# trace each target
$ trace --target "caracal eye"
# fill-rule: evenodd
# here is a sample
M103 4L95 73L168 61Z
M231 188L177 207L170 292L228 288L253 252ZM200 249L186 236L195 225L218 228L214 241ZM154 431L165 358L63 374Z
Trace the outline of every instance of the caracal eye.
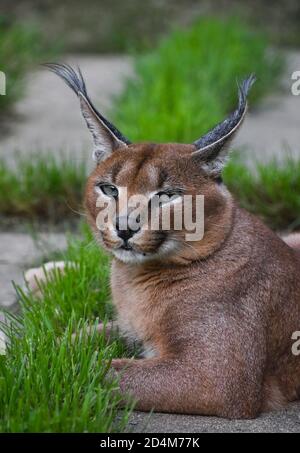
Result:
M118 188L111 184L98 184L98 186L105 195L110 197L113 198L117 198L119 194Z

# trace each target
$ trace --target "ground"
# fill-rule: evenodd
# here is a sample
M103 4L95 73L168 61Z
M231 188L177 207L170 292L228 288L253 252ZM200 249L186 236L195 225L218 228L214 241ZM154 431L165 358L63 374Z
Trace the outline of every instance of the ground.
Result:
M66 247L66 240L65 235L61 233L51 234L42 233L35 239L28 234L22 233L10 233L4 232L0 234L1 255L0 266L1 306L5 308L15 309L16 296L14 288L12 284L13 281L22 285L23 277L23 272L35 263L40 263L42 257L52 252Z
M294 156L300 156L299 128L299 116L300 96L294 96L291 91L292 79L292 73L300 68L300 52L285 52L286 64L278 92L270 94L261 102L257 108L251 110L251 105L244 124L237 137L235 143L236 148L245 149L245 155L247 163L251 165L256 159L262 162L266 162L274 156L279 157L279 159L285 158L288 153ZM259 73L258 78L257 83L259 83Z
M278 433L283 432L296 433L300 433L300 403L294 403L289 405L287 409L262 415L256 419L252 420L228 420L215 417L199 416L192 416L173 414L153 414L151 415L139 412L134 412L129 425L129 429L134 432L169 433L206 433L211 432L215 433L230 432L256 433L271 432Z
M5 158L13 164L13 152L17 149L22 153L39 148L43 153L68 151L72 159L90 159L91 140L80 115L78 104L75 96L61 81L43 68L28 76L28 89L25 97L18 102L15 109L16 118L0 141L0 156ZM300 68L300 53L289 53L287 67L282 80L282 89L278 94L269 96L260 105L258 109L252 110L243 127L236 143L238 147L250 147L246 153L249 163L254 157L265 161L275 155L280 157L282 153L282 144L286 142L294 153L300 155L299 134L299 97L292 96L290 89L292 72ZM134 412L129 427L132 431L161 432L300 432L300 404L291 404L286 410L264 415L255 420L243 421L230 421L212 417L189 416L162 414L145 414ZM112 96L120 92L125 78L133 74L132 61L129 57L79 57L71 56L65 60L80 65L87 80L87 85L92 98L97 100L96 104L106 113L110 110ZM1 258L0 263L0 304L6 308L15 306L15 296L11 283L11 279L21 284L23 271L43 255L29 235L18 233L0 233ZM65 247L64 234L44 236L44 242L52 249Z

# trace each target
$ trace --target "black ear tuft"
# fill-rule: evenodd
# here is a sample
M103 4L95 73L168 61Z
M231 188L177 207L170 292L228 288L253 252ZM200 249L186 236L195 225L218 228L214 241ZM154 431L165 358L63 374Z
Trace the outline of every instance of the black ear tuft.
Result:
M81 96L85 98L96 117L106 126L117 139L127 145L131 143L117 128L98 112L92 103L87 93L86 86L84 79L81 72L80 68L77 69L77 74L72 67L66 64L50 63L44 63L43 66L44 66L64 80L67 85L74 91L77 96Z
M66 64L50 63L44 63L43 66L47 67L51 71L63 79L68 86L74 91L77 96L81 93L86 97L88 97L86 89L86 85L81 72L78 67L78 75L72 67Z
M253 74L238 84L238 104L237 109L233 112L223 121L218 124L209 132L193 143L195 147L195 150L192 155L208 173L213 176L220 175L227 159L228 151L228 145L241 125L245 116L247 108L247 96L250 89L256 79Z
M231 138L231 137L241 124L247 109L247 96L250 89L256 79L255 75L251 74L249 77L242 81L242 83L238 85L238 95L239 97L237 109L232 113L223 121L214 127L213 129L196 141L194 143L197 151L201 151L205 154L209 155L214 148L211 157L214 158L218 153L227 140Z

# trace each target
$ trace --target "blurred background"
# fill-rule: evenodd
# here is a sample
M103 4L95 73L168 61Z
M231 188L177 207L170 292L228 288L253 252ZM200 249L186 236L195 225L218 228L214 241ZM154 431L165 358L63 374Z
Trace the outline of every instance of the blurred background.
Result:
M166 36L175 25L187 27L193 23L196 17L207 15L216 15L224 17L235 14L257 27L263 28L277 44L292 46L300 44L299 26L300 22L300 3L296 0L243 0L182 0L178 1L168 0L148 0L141 5L140 0L87 0L83 3L78 0L66 0L62 2L57 0L1 0L1 12L8 22L20 21L39 27L48 45L52 45L57 39L63 44L66 52L77 53L92 53L96 52L107 53L126 53L130 48L142 50L146 47L153 47L162 36Z
M281 80L289 89L291 73L299 67L297 49L300 44L299 26L300 22L300 3L296 0L257 0L240 2L233 0L184 0L180 1L164 0L150 0L142 4L137 0L115 1L103 0L86 0L84 4L76 0L66 0L62 2L46 0L29 0L17 1L1 0L0 11L0 69L6 74L7 82L6 96L0 96L2 142L0 146L0 156L13 161L12 155L15 150L28 152L29 148L39 148L42 152L46 148L58 148L71 149L78 154L88 146L88 137L80 127L80 119L75 107L76 102L62 85L50 75L42 72L38 67L39 63L54 59L80 65L87 79L90 91L97 99L104 112L109 112L113 106L113 98L122 93L126 79L135 75L133 57L146 54L159 47L176 29L188 33L201 19L210 18L212 31L214 18L226 22L236 18L236 29L240 23L250 32L260 34L267 43L269 51L285 53L285 71ZM293 128L283 132L282 118L270 115L269 120L273 122L275 137L270 137L270 129L266 129L261 117L253 124L249 121L248 126L237 145L250 145L258 157L273 155L283 143L291 148L293 153L297 153L297 135ZM210 42L202 41L202 28L198 25L198 36L195 36L193 46L199 46L199 54L204 46L213 46L213 39L208 35ZM188 48L183 63L190 66L190 72L203 70L204 61L199 60L198 70L194 65L195 61L187 61ZM220 45L211 55L219 52L221 58L218 62L220 73L227 64L225 53L222 58ZM265 72L272 70L267 64L257 75L259 79L272 79ZM250 43L245 49L250 68L255 55L248 57L252 47ZM242 36L223 36L232 40L232 49L235 45L234 40L250 39ZM176 140L185 138L177 134L167 139ZM196 48L190 55L191 60L198 57ZM159 136L136 138L158 140ZM237 71L232 75L234 80L241 73ZM259 83L257 90L267 91ZM181 84L190 83L182 77ZM186 111L187 118L194 113ZM23 95L26 99L17 104ZM277 122L282 127L278 132ZM221 29L214 35L223 33ZM230 58L234 58L231 48Z

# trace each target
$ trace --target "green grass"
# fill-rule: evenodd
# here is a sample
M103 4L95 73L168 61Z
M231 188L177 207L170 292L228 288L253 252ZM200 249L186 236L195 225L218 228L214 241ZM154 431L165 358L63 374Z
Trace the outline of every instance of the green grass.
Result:
M9 216L26 218L30 220L41 219L55 223L72 218L76 218L76 212L82 211L82 203L83 193L86 175L86 168L84 163L73 160L65 156L55 157L51 154L45 155L35 153L24 157L16 157L15 167L11 168L4 160L0 160L0 211L2 215Z
M224 179L228 187L242 206L249 211L257 215L270 227L274 230L281 230L292 231L300 229L300 159L289 157L282 162L279 162L275 159L267 164L256 164L255 173L251 172L248 168L237 160L233 160L225 169L224 175Z
M19 159L16 168L12 170L5 162L0 163L0 211L2 215L2 221L12 216L15 220L22 219L45 221L58 224L65 221L73 222L78 219L80 213L83 213L82 200L87 171L83 162L79 164L62 155L59 159L32 155L30 160ZM275 230L300 230L300 159L288 157L282 162L273 161L267 164L256 163L252 172L242 163L240 158L234 156L224 170L224 179L228 187L241 206L260 217L269 226Z
M124 412L119 412L117 406L119 399L116 384L109 384L105 377L110 359L127 354L123 344L117 339L109 345L105 344L103 337L95 335L90 338L78 339L73 345L70 338L73 331L77 331L89 322L95 322L98 317L103 320L111 318L113 311L110 303L109 282L109 260L94 242L89 231L84 229L83 239L71 239L67 252L55 259L63 259L75 262L78 267L68 269L65 275L58 273L43 289L43 301L38 300L32 295L21 294L22 314L16 319L12 319L13 328L9 333L11 342L7 355L0 357L0 432L95 432L122 431L126 426L132 405L128 404ZM298 176L300 171L300 161L289 159L283 164L273 163L267 166L257 165L257 173L255 177L241 164L236 161L229 164L225 171L225 180L242 205L259 215L274 228L298 228L300 223L300 184Z
M119 128L133 141L192 142L223 118L237 104L237 89L236 82L253 72L257 74L258 80L251 94L251 105L275 85L282 63L278 56L268 52L268 42L264 37L251 31L242 23L235 19L224 21L216 19L204 19L197 22L190 28L184 31L180 30L175 31L152 52L137 59L136 68L137 78L129 81L126 90L116 102L113 116Z
M105 321L112 317L113 311L110 303L109 280L109 260L92 239L90 232L85 227L82 239L71 239L67 251L56 258L75 262L78 267L68 269L64 276L58 272L43 288L43 301L38 300L34 296L20 293L22 313L17 319L12 318L12 328L9 332L11 343L6 356L0 356L0 432L117 432L125 429L132 406L129 401L127 408L123 412L118 411L119 397L116 384L108 382L105 377L111 358L126 355L127 351L118 339L107 345L102 337L96 334L89 338L79 339L72 345L71 334L90 323L96 323L97 317ZM258 165L255 177L241 164L236 161L227 166L225 172L225 181L244 207L261 216L272 228L298 228L300 223L300 184L299 180L300 162L290 159L283 164L273 163L267 166Z
M0 96L0 115L3 115L13 103L22 93L23 89L24 79L28 69L35 63L39 63L41 58L45 59L46 55L50 55L49 45L42 37L40 32L37 27L29 24L11 22L5 16L0 16L0 71L4 72L6 76L6 96ZM51 43L51 54L54 50L54 47L58 49L57 44Z
M96 317L106 321L112 314L108 284L108 259L93 242L90 234L86 229L83 240L72 239L63 258L75 262L77 267L68 269L63 277L58 271L43 288L43 301L38 300L33 296L22 293L21 300L22 314L17 318L12 320L12 325L8 332L11 342L6 355L0 357L0 432L114 432L124 430L132 405L130 401L123 412L118 409L119 396L116 383L105 378L112 357L119 357L127 353L124 347L117 339L108 344L97 333L90 337L78 338L72 345L71 334L87 325L87 318L91 324L96 323Z

